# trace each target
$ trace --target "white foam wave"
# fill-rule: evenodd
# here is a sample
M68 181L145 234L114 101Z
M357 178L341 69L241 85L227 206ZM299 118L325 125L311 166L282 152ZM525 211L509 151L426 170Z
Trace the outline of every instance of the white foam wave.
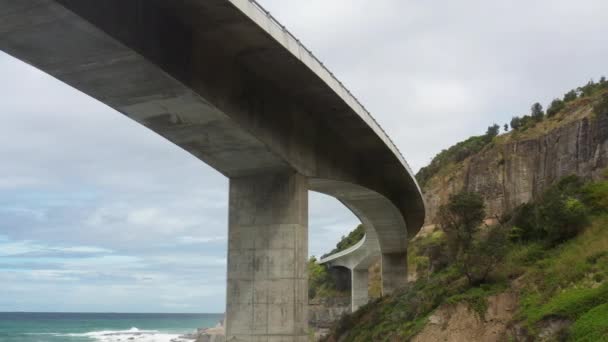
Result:
M172 334L164 333L154 330L140 330L133 326L130 330L115 330L95 331L84 333L56 334L51 332L49 335L72 337L85 337L89 338L93 341L100 342L122 342L126 341L145 342L190 342L193 340L180 339L178 334Z

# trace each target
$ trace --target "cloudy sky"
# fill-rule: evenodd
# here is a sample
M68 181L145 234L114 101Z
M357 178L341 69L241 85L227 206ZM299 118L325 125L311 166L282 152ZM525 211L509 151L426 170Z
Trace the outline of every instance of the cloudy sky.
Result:
M0 311L214 312L224 311L226 254L227 180L208 166L112 110L20 62L0 53ZM260 2L304 42L354 92L386 130L415 170L426 164L440 150L471 135L483 133L489 124L508 122L512 116L526 113L532 102L548 103L551 99L608 71L606 41L608 4L605 0L427 1L385 0L264 0ZM355 217L334 200L318 194L310 194L310 254L323 254L358 223Z

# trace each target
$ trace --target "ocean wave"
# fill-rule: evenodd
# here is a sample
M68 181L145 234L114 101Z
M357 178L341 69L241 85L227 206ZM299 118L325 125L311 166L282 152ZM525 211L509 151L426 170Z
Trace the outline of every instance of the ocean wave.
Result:
M66 334L52 333L47 333L45 334L61 337L85 337L97 342L122 342L126 341L147 342L187 342L192 340L180 339L178 334L171 334L160 332L156 330L141 330L133 326L131 329L125 330L114 330L94 331L83 333L70 333Z

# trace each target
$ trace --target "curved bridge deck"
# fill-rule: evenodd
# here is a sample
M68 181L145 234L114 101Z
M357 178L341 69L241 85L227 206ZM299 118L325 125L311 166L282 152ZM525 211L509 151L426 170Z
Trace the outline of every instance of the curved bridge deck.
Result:
M0 49L36 67L128 116L186 150L230 178L230 198L227 327L228 338L239 340L306 340L306 316L307 200L304 195L309 189L335 196L356 213L367 228L375 231L382 259L383 290L386 294L405 283L407 239L419 230L424 220L424 205L418 185L401 154L369 114L335 77L298 41L253 1L242 0L0 0Z
M357 243L349 248L323 258L318 261L321 264L326 264L331 267L337 269L342 268L350 271L351 303L351 309L353 312L369 301L369 268L373 263L377 261L381 254L377 238L375 231L372 227L366 226L366 233L362 239Z

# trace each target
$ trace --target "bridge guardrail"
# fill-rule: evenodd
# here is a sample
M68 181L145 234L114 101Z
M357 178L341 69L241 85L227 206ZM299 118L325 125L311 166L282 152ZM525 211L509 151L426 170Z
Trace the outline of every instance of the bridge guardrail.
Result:
M314 60L330 77L334 79L344 92L350 96L360 108L373 122L376 127L381 131L384 136L379 138L383 139L387 139L393 149L397 152L397 156L405 167L411 176L415 177L409 165L398 148L382 127L359 100L351 92L308 48L293 34L283 25L267 10L255 0L247 0L260 12L268 18L270 23L271 23L281 30L298 44L300 48L304 50L312 60ZM415 182L418 187L417 181Z

